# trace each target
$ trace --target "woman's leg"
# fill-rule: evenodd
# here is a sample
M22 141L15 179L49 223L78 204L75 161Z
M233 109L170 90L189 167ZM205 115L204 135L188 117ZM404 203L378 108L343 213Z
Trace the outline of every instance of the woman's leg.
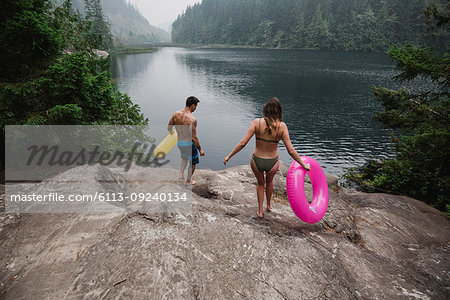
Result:
M257 184L256 188L258 203L258 217L261 218L263 217L263 212L264 192L264 172L260 171L257 167L252 157L251 162L251 168L254 173L257 180Z
M273 192L273 179L276 173L278 172L280 161L278 160L276 164L267 172L266 173L266 192L267 204L266 208L269 212L272 208L271 203L271 199Z

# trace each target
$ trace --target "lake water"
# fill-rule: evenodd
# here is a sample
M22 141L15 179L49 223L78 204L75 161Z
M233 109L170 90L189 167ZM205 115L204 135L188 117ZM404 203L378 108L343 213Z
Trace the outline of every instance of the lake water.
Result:
M174 111L182 109L188 96L193 95L201 100L194 114L198 120L198 136L206 155L200 159L199 168L223 169L222 160L243 137L252 121L261 116L264 103L272 96L279 97L283 107L283 121L287 124L292 142L299 154L313 157L321 164L325 172L340 176L347 167L362 165L367 157L388 157L391 153L389 131L382 128L381 124L373 119L373 114L382 108L374 99L371 90L372 85L394 87L391 79L397 72L387 55L372 53L246 49L201 49L163 48L153 53L131 54L114 57L112 68L120 90L127 93L135 103L139 104L145 116L149 118L150 124L166 124ZM254 136L245 149L232 158L227 166L248 164L254 148ZM293 162L281 141L279 147L280 159L289 163Z

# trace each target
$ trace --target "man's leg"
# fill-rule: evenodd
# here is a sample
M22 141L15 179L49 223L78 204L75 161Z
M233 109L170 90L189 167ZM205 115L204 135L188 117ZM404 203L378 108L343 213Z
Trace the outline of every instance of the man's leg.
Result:
M184 173L188 162L191 155L191 145L189 145L187 146L179 144L182 142L179 142L178 147L180 151L181 155L181 163L180 168L179 179L184 179Z
M180 170L179 179L184 179L184 175L185 169L187 165L188 161L187 159L182 159L181 162Z
M192 185L196 184L196 182L192 180L192 176L195 170L196 166L199 162L199 154L197 149L192 143L192 157L190 161L191 165L188 171L188 176L186 182L186 184L190 184Z
M188 170L188 174L186 182L188 184L192 184L192 185L196 184L196 182L192 180L192 176L195 170L196 166L197 165L192 164L189 168Z

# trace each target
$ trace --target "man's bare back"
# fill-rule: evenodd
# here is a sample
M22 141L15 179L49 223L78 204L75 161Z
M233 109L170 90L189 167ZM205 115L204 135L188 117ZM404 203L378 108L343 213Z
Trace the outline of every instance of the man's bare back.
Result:
M200 150L201 148L197 136L196 132L197 120L189 110L183 109L185 110L176 111L172 116L168 126L175 125L176 129L177 129L178 139L182 141L188 141L192 140L195 146ZM188 127L185 126L190 126Z
M172 116L172 120L173 118L174 125L189 125L196 121L196 119L193 115L193 114L189 112L185 112L184 110L178 110L180 111L176 111Z

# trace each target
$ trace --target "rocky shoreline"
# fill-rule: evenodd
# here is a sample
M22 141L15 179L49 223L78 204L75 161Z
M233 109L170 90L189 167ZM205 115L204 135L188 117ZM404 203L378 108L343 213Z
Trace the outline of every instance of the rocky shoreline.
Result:
M198 170L194 176L198 183L193 189L192 213L182 214L146 214L138 211L102 214L10 214L0 213L0 299L30 298L43 299L115 298L158 299L405 299L450 299L450 222L442 213L416 199L385 194L367 194L338 187L336 177L327 174L330 194L329 208L324 218L316 224L307 224L296 218L287 201L284 183L288 165L283 164L274 181L274 209L261 220L256 218L257 204L255 190L256 181L248 165L235 167L220 171ZM139 188L139 179L155 175L157 171L137 167L126 173L118 169L95 166L88 171L80 167L69 170L57 177L88 177L91 181L103 174L125 183L124 189ZM108 186L97 180L92 188L108 191ZM312 194L310 184L306 183L306 192L310 199ZM2 192L0 211L3 211L4 193ZM172 169L173 179L178 172Z

